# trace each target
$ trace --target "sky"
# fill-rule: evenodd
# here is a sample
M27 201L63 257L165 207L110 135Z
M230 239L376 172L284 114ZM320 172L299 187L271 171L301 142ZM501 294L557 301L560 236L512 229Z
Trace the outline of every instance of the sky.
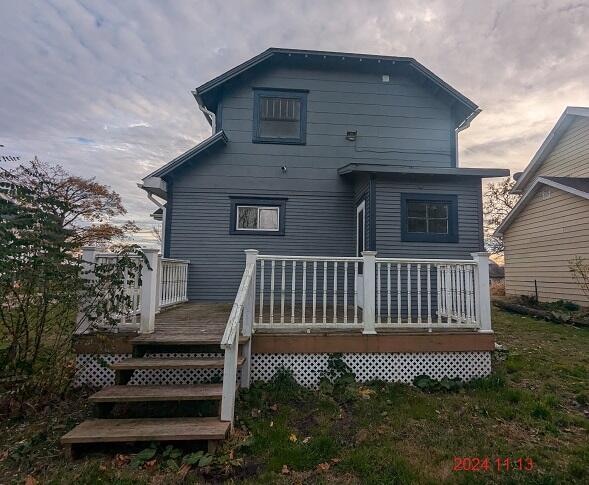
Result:
M459 137L459 165L475 167L499 167L522 171L566 106L589 106L589 0L503 1L481 0L366 1L248 0L241 1L147 0L43 0L0 0L0 146L0 155L20 156L24 161L36 155L45 162L58 163L72 173L97 179L121 193L130 218L141 226L140 240L148 240L153 222L148 215L156 208L136 185L142 177L210 135L210 129L190 92L197 86L270 47L326 50L413 57L483 108L481 113Z

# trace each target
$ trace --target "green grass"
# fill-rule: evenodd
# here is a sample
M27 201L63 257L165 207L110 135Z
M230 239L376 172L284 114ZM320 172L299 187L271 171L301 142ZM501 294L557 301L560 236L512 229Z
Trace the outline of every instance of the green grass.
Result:
M456 392L425 393L411 386L376 382L363 387L346 382L312 391L295 386L285 374L271 384L259 384L242 393L236 408L238 431L221 452L211 468L191 471L186 477L188 483L228 479L245 483L466 483L519 483L552 484L589 482L589 330L539 321L495 311L494 324L497 341L508 350L495 354L493 376L474 381ZM114 452L93 454L72 464L62 458L57 443L59 436L88 413L81 395L73 398L22 420L4 420L0 427L0 461L3 450L7 456L0 462L0 483L20 483L29 474L46 483L175 483L179 478L176 468L167 464L160 452L150 469L135 469L113 460ZM530 471L452 472L455 456L497 458L532 458L535 467Z

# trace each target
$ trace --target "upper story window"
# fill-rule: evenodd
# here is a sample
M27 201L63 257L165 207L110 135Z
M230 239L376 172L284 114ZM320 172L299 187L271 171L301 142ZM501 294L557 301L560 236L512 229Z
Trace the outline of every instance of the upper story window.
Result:
M455 195L419 194L402 194L401 204L402 226L401 237L402 241L417 242L458 242L458 226L457 199Z
M302 144L306 142L306 104L307 93L300 91L257 89L254 92L254 114L253 141L263 143Z
M270 235L284 235L286 203L286 198L235 197L230 197L231 202L230 225L230 234L247 234Z

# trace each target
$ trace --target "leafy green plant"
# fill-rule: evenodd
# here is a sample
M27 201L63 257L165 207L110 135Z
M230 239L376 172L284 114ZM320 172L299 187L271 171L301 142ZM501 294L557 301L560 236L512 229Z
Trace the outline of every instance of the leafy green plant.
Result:
M440 380L433 379L427 375L418 375L413 380L413 385L425 392L431 393L436 392L456 392L464 387L464 382L459 378L454 378L452 379L445 377Z
M154 458L157 452L157 447L151 447L145 449L138 453L134 455L130 462L130 466L137 468L141 467L143 465L148 461Z

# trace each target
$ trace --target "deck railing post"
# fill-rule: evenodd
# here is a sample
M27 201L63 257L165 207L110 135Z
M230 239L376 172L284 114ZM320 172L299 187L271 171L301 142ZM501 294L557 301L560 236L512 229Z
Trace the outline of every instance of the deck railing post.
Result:
M157 258L156 273L157 273L156 278L156 302L155 313L159 313L161 308L161 304L162 276L162 256L158 254Z
M245 360L242 366L240 379L242 388L249 388L251 376L251 340L253 325L255 317L256 280L256 268L259 251L254 249L245 249L246 259L246 268L253 264L253 270L250 284L243 312L242 331L242 335L249 338L242 347L242 354Z
M491 318L490 296L489 273L489 255L485 252L477 252L470 254L476 263L475 272L475 295L476 313L481 332L488 333L492 333Z
M81 278L85 280L91 280L94 276L94 267L96 260L96 247L92 246L84 246L82 249L82 254L81 261L82 271ZM90 326L90 322L89 319L84 319L82 312L78 312L77 325L74 333L81 334L86 332Z
M158 261L158 249L142 249L149 265L149 269L145 264L142 265L141 274L142 283L141 288L140 314L140 333L152 333L155 328L155 319L157 295Z
M376 334L375 325L375 281L376 251L362 251L363 261L363 273L364 295L364 299L362 312L364 329L363 330L363 334Z

